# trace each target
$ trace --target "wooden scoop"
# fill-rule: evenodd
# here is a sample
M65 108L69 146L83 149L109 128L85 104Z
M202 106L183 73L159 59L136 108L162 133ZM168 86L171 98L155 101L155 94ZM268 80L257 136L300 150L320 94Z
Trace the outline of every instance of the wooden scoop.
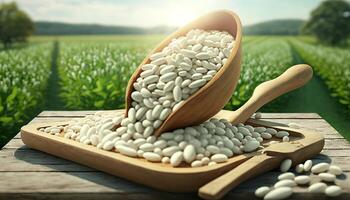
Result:
M171 113L158 129L156 129L154 134L157 136L164 132L178 128L198 124L205 121L220 111L229 100L230 99L238 81L240 74L241 48L242 30L241 23L238 16L231 11L225 10L210 13L199 18L179 29L164 40L153 50L151 54L147 56L133 74L129 81L126 92L126 110L125 115L126 117L132 101L131 94L133 91L133 84L139 76L142 71L141 66L150 62L149 58L153 53L161 51L165 47L175 38L186 35L186 33L193 29L213 30L226 31L234 37L236 42L234 47L225 64L209 82L190 97L175 111Z

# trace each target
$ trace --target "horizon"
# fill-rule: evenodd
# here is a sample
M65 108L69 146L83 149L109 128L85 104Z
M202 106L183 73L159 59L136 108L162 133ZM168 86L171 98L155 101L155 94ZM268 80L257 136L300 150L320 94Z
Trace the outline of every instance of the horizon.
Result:
M113 0L53 0L40 1L42 0L15 0L19 7L23 10L36 22L44 21L45 22L53 22L73 24L90 24L106 26L126 26L148 28L161 26L176 27L181 26L194 19L206 13L220 9L230 9L237 13L240 17L243 25L247 26L259 23L273 20L294 19L307 20L311 11L323 0L296 1L288 0L283 1L277 0L237 0L233 1L227 0L192 0L194 1L178 0L165 1L149 0L146 5L139 0L128 1L124 0L115 1ZM0 0L0 3L7 2L12 2L12 0Z
M121 25L117 24L113 25L104 24L94 23L76 23L56 21L32 21L35 23L57 23L71 25L92 25L97 26L114 27L128 27L149 29L150 28L161 27L178 28L178 26L160 25L149 27L136 26L128 25ZM292 18L283 19L279 18L281 19L273 19L265 21L262 21L255 23L247 25L242 25L245 27L257 25L263 23L276 21L291 20L302 20L304 19Z

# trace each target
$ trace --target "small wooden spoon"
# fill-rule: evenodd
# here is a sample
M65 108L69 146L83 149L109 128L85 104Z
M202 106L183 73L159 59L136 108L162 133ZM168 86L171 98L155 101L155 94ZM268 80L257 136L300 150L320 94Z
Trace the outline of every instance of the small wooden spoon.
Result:
M253 93L251 98L242 106L237 110L232 113L225 118L233 124L243 123L249 119L256 111L264 105L278 97L288 92L298 88L304 85L312 78L313 74L313 70L309 65L303 64L299 64L293 66L288 69L282 74L276 78L272 80L264 82L256 87Z
M241 48L242 30L241 23L238 16L231 11L225 10L210 13L199 18L179 29L165 39L153 50L151 54L147 56L133 74L129 81L126 92L126 117L132 101L131 94L134 91L133 84L139 76L142 71L141 66L150 62L149 58L153 53L161 51L165 47L175 38L186 35L186 33L193 29L214 30L226 31L234 37L236 42L234 47L225 64L211 80L183 103L177 110L171 113L158 129L156 129L154 134L158 137L161 133L178 128L198 124L205 121L220 111L229 100L230 99L238 81L240 74Z

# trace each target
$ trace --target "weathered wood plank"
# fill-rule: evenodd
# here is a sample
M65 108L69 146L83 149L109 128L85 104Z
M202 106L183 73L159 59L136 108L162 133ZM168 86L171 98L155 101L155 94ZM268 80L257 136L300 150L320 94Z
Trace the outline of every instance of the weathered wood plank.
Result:
M11 140L2 148L5 149L19 149L17 148L26 149L30 148L26 146L21 139L20 139L15 138Z
M7 149L0 151L1 164L0 167L0 172L17 172L48 171L55 171L60 172L65 171L69 172L80 171L98 171L93 169L83 166L61 158L57 157L38 151L29 149L25 150ZM336 165L341 166L344 171L350 171L350 160L348 157L340 156L336 155L330 156L324 154L320 154L320 155L313 157L314 163L325 162L331 163ZM350 150L346 150L347 155L350 155ZM345 150L333 150L336 151L345 151Z
M11 162L18 161L19 163L24 162L28 162L32 164L62 164L60 165L72 163L69 161L46 153L37 150L31 149L4 149L0 151L0 158L5 162ZM3 167L5 166L0 166L0 168Z
M321 154L324 154L331 157L337 156L338 157L349 157L350 153L350 149L336 149L338 150L332 149L323 149L321 152Z
M337 149L350 149L350 143L345 139L325 139L325 143L324 150Z
M26 150L26 151L11 149L6 149L0 152L1 163L0 168L0 172L25 172L23 171L30 172L34 172L45 171L49 172L53 171L68 172L81 171L79 172L90 171L97 171L97 170L63 159L38 151L34 150Z
M78 119L83 117L35 117L37 118L33 118L29 124L34 123L41 123L58 122L63 122L70 121L74 119Z
M77 200L75 199L84 200L94 200L98 199L111 200L119 199L132 200L161 200L165 199L174 200L182 199L180 200L196 199L200 200L196 193L184 194L168 193L156 191L148 193L116 193L112 192L104 193L86 193L82 192L66 193L25 193L21 194L11 193L0 193L0 199L14 199L19 200L23 199L27 200L30 199L34 199L43 200L41 199L50 200L54 200L58 199L63 200ZM305 188L301 191L293 194L288 200L312 199L323 200L329 199L324 194L320 193L314 193L312 194L307 192ZM237 192L235 189L235 193L230 193L223 198L223 200L241 199L248 200L257 200L253 193L249 191L241 191ZM349 200L349 194L343 194L335 198L338 200Z
M262 113L262 119L321 119L321 116L316 113Z
M262 117L265 118L272 118L272 119L276 118L295 119L321 119L321 117L316 113L262 113ZM39 114L38 117L75 117L84 116L89 114L93 114L97 111L101 111L99 110L90 110L88 111L44 111ZM124 112L121 110L103 110L109 112L107 111L113 112L115 111L120 112Z
M117 192L121 193L130 192L149 192L153 190L135 183L123 180L123 179L100 172L0 172L0 193L4 193L8 192L13 193L40 192L55 192L59 193L82 192L82 191L90 193L101 192Z
M10 195L15 193L22 194L40 192L38 196L44 193L66 194L73 193L86 193L97 196L100 194L131 194L138 193L140 199L148 199L149 195L154 195L155 200L161 197L163 199L176 194L172 193L162 192L149 188L100 172L73 172L69 173L55 172L2 172L0 175L0 185L3 185L0 189L0 195ZM252 197L255 189L264 185L273 185L277 180L277 176L281 173L277 171L272 171L259 176L251 180L245 182L228 194L225 199L234 199L241 193L247 193ZM350 173L346 172L336 180L336 184L341 186L345 192L341 197L341 198L345 199L350 197L350 193L345 191L350 191L350 180L345 177L349 177ZM301 187L296 187L294 191L293 197L300 196L305 197L306 189ZM316 182L319 180L317 176L312 175L312 182ZM183 194L182 195L194 198L195 194L192 193L187 195ZM314 199L314 195L308 197Z
M125 111L123 110L88 110L86 111L44 111L39 114L38 117L82 117L84 116L93 114L98 111L109 112L113 112L122 113Z
M179 194L163 192L145 187L89 168L69 161L34 150L26 147L20 139L19 133L0 152L1 165L0 166L0 199L8 199L12 198L19 199L100 199L113 199L117 198L130 199L199 199L195 193L189 194ZM297 123L304 129L311 130L325 135L325 147L321 154L313 158L314 162L329 162L341 166L345 172L336 182L344 188L344 194L336 199L350 199L350 182L348 178L350 174L350 143L345 140L340 134L318 115L313 113L263 113L263 118L269 121L285 124L292 122ZM263 185L272 185L277 179L278 171L272 171L244 183L227 195L224 199L255 199L253 194L255 189ZM33 119L31 123L56 121L60 120L65 121L73 118L82 117L88 114L92 114L96 111L44 111L37 117ZM305 188L295 188L296 193L289 199L327 199L323 194L311 194L307 193ZM318 179L314 176L314 180Z
M157 191L153 191L149 193L117 193L113 192L103 193L91 193L85 192L63 193L52 193L48 192L42 193L44 192L36 193L0 193L0 199L8 199L25 200L32 199L43 200L41 199L50 200L58 200L56 199L65 200L77 200L75 199L84 200L97 200L95 199L112 200L120 199L127 200L155 200L159 199L178 200L199 199L195 193L191 194L164 193Z

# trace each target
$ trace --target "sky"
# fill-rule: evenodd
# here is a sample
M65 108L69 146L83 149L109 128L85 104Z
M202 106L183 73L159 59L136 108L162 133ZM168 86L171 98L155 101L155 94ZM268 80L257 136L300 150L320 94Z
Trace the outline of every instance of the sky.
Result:
M235 11L240 17L243 25L248 25L264 21L275 19L307 19L311 10L313 10L323 0L162 0L67 0L15 0L21 9L27 12L34 21L55 21L71 23L93 23L107 25L122 25L131 26L150 27L163 25L172 26L181 26L201 15L214 10L223 9L229 9ZM13 0L0 0L0 2L8 2Z

